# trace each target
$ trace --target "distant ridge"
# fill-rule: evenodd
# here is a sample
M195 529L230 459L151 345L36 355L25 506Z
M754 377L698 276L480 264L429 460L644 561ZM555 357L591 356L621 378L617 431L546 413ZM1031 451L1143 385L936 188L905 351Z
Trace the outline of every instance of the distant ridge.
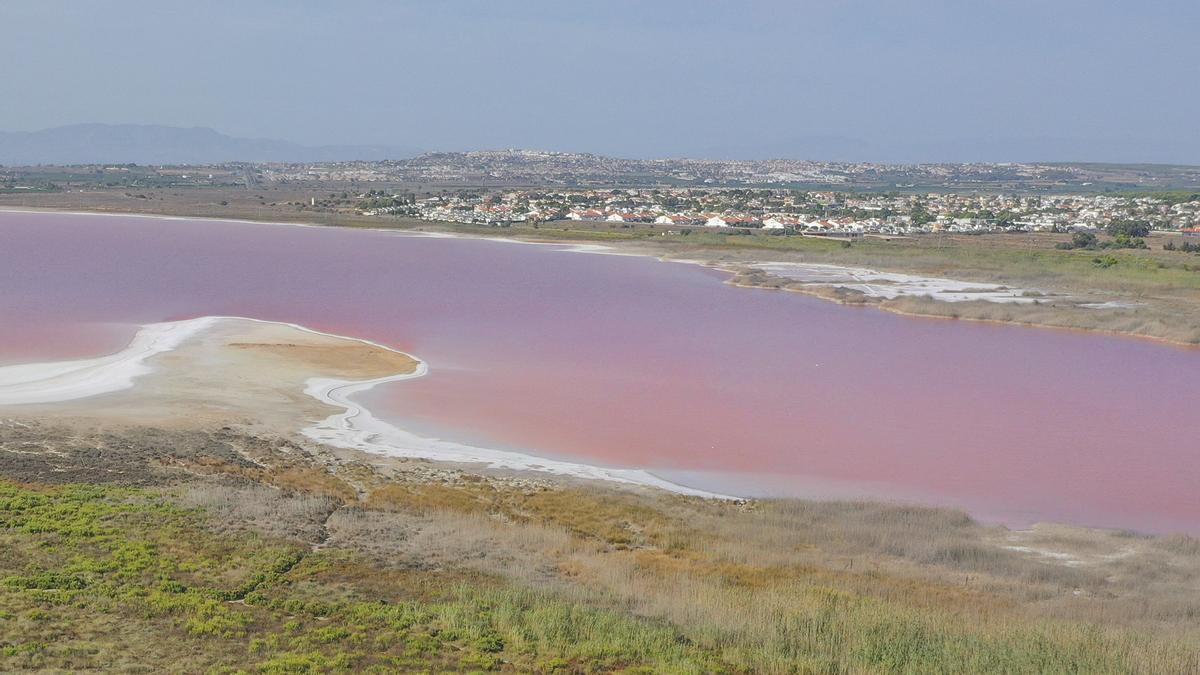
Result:
M464 169L490 166L511 169L513 163L532 168L544 163L577 170L586 167L600 172L660 167L663 162L717 161L866 164L898 166L976 164L986 165L1009 164L1139 166L1171 166L1192 169L1200 164L1187 158L1200 157L1200 137L1167 145L1112 137L1103 142L1047 138L1038 140L1039 153L1019 151L1028 142L1017 139L988 141L908 141L909 150L895 155L882 145L851 137L817 136L783 138L771 143L706 148L698 152L681 152L665 156L618 156L589 152L518 149L427 152L410 147L383 145L304 145L282 140L233 137L206 127L90 123L56 127L32 132L0 132L0 166L112 164L173 165L199 165L238 162L258 163L273 162L290 163L397 160L413 167L446 163ZM1139 155L1151 158L1137 163L1111 161L1114 157Z
M252 162L285 162L401 159L417 154L411 149L388 146L306 146L281 140L237 138L203 127L188 128L157 125L76 124L31 132L0 132L0 165L17 166L44 164L208 164L239 161Z

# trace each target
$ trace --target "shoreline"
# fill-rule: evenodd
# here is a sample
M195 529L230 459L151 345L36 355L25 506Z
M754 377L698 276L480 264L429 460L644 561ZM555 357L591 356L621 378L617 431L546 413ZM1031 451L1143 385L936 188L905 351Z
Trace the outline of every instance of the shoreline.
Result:
M0 367L0 406L61 403L133 388L135 379L153 371L145 362L152 357L176 349L180 344L214 324L221 317L200 317L192 320L146 324L141 326L124 349L109 355L60 361L24 363Z
M1120 526L1099 523L1035 518L1015 520L1008 516L992 514L964 505L912 495L851 494L835 495L814 494L779 497L767 495L739 496L709 491L660 477L644 469L622 469L542 457L535 454L467 445L446 440L419 436L375 417L368 408L352 399L355 395L384 383L424 377L431 371L426 361L370 340L315 330L293 323L232 316L208 316L178 321L148 324L144 328L152 335L165 336L172 349L132 349L137 337L119 354L134 353L138 358L113 359L111 368L122 377L95 378L111 386L78 392L72 397L58 399L61 403L147 387L151 397L164 386L158 378L143 385L135 380L155 371L166 374L177 372L188 378L189 368L157 369L144 362L177 347L191 350L188 340L199 340L207 330L218 332L224 321L242 321L269 327L284 327L319 336L357 343L400 355L412 361L412 370L364 379L312 376L312 366L277 390L298 394L287 415L270 415L267 408L250 408L224 414L242 417L241 425L270 433L303 437L335 453L342 450L389 459L431 461L450 467L466 465L534 478L538 474L586 482L599 481L614 487L638 488L723 502L740 502L779 499L818 503L836 502L905 505L962 511L981 525L998 525L1011 532L1030 532L1042 525L1061 525L1091 531L1118 531ZM20 418L31 411L37 420L49 410L30 401L32 411L22 410L19 403L0 403L0 423L11 413ZM295 404L299 399L341 409L326 416L322 408L314 406L297 415ZM99 405L122 408L140 403L120 398ZM226 349L257 345L240 342L226 342ZM1161 536L1174 531L1136 530ZM225 340L241 340L242 333L232 333ZM20 365L25 366L54 366L64 362ZM69 364L106 359L100 358L65 362ZM188 331L163 330L182 326ZM177 407L171 418L181 417ZM225 400L214 400L217 404L228 405ZM246 363L234 368L251 368ZM69 417L78 414L68 409ZM97 369L87 371L94 376Z
M820 293L819 289L831 287L813 285L808 287L755 285L736 281L737 272L718 267L711 267L732 275L725 283L743 289L790 292L837 304L844 307L878 310L910 318L950 321L964 321L1010 327L1046 330L1138 340L1193 351L1200 351L1200 343L1173 339L1114 329L1066 326L1040 322L979 317L942 315L889 306L880 301L857 302L836 298ZM950 306L956 303L933 300Z
M120 217L186 221L195 220L243 224L359 230L407 236L491 241L501 243L557 247L566 252L652 258L661 262L697 265L731 275L723 282L738 288L791 291L849 307L858 306L889 312L896 315L920 319L962 320L1027 328L1061 330L1151 341L1179 348L1200 349L1200 342L1177 339L1132 331L1088 326L1069 326L1032 320L942 315L886 306L879 302L849 302L820 293L817 289L845 287L821 285L790 283L788 277L771 274L768 270L763 273L786 284L781 286L762 285L740 282L735 279L743 274L720 261L691 258L672 258L669 253L644 250L623 250L652 242L635 242L627 246L566 239L560 241L523 238L519 235L505 237L448 231L332 224L324 223L268 220L212 216L186 216L169 214L124 212L100 210L70 210L53 208L0 206L0 213L51 214ZM861 269L851 265L833 265L826 263L805 263L847 270ZM788 264L784 261L759 259L748 265ZM444 227L450 224L439 221L424 221L435 227ZM876 273L913 275L903 272L894 273L871 268ZM986 283L947 279L969 285ZM934 299L948 305L957 303ZM906 297L918 298L926 296L911 295Z
M302 393L320 402L344 410L295 431L306 438L329 446L380 455L464 464L481 464L490 469L547 473L563 477L594 480L661 489L669 492L708 499L737 500L741 498L710 492L667 481L644 469L623 469L540 457L532 454L473 446L413 434L380 419L362 405L351 400L351 396L381 384L426 376L430 371L428 364L417 356L365 339L320 331L292 323L235 316L207 316L190 319L141 325L125 349L106 356L53 362L31 363L0 367L0 407L64 403L136 388L137 379L155 371L147 362L152 357L173 351L190 339L227 321L242 321L287 327L314 335L356 342L407 357L417 364L413 371L360 380L308 376Z

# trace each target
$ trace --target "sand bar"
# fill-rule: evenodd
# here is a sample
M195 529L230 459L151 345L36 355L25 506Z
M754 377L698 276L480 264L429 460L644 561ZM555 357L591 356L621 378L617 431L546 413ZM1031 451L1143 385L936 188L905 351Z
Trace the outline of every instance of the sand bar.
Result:
M543 458L527 453L465 445L446 440L421 437L381 420L351 398L376 386L428 375L429 365L415 357L374 342L311 330L302 326L246 318L209 316L181 321L149 324L140 328L127 348L108 356L68 361L14 365L0 368L0 406L23 406L97 399L91 410L111 414L106 405L137 415L139 390L153 403L156 419L164 415L158 408L173 406L179 416L232 415L291 419L294 428L309 422L299 433L314 441L336 447L390 456L469 464L483 464L492 469L541 472L561 476L658 488L682 494L716 498L733 498L675 484L643 470L601 467L577 462ZM269 390L297 387L296 372L333 374L339 377L306 377L303 383L303 398L342 410L314 423L314 410L288 395L294 392ZM124 398L106 403L103 395L127 392ZM198 343L209 343L204 351Z

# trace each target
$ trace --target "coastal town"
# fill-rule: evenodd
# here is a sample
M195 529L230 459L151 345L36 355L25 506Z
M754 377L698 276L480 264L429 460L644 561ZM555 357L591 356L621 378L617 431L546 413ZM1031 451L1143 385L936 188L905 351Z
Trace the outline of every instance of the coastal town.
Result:
M0 675L50 673L699 675L1200 675L1200 2L705 1L373 0L353 2L0 0L4 106L0 106Z
M580 190L594 188L704 189L723 188L858 192L1050 194L1118 194L1200 189L1200 168L1189 166L1058 163L967 163L899 164L781 159L627 159L591 154L516 149L512 150L426 153L411 157L372 161L232 162L217 164L91 164L23 166L11 163L0 167L0 191L41 192L61 190L82 182L113 187L196 187L269 185L295 187L335 184L376 188L403 185L457 189L469 188Z
M758 187L801 189L933 191L976 191L1053 193L1175 189L1200 186L1200 168L1188 166L1049 163L950 163L904 164L826 161L803 159L620 158L593 154L520 149L457 152L431 152L408 158L380 161L257 164L255 169L262 181L280 183L333 182L436 184L449 187L476 186L526 188L534 186L577 189L591 187L661 187L665 188Z
M102 192L123 208L182 198L223 207L235 203L255 210L421 220L499 227L575 221L597 227L654 229L666 233L703 228L736 233L848 237L869 236L895 237L945 233L976 234L1009 232L1094 233L1121 222L1140 230L1200 235L1200 168L1168 165L1035 164L976 163L903 165L795 160L622 159L583 153L508 150L430 153L398 160L290 163L235 162L209 165L141 165L133 164L0 167L0 193L13 203L41 199L71 204Z
M427 220L498 226L574 221L608 223L612 228L646 226L669 230L687 228L759 229L780 234L797 233L823 235L917 235L941 232L980 233L1015 231L1058 232L1097 232L1114 222L1136 222L1148 229L1200 235L1200 195L1155 196L859 193L755 189L614 189L598 190L463 190L427 196L373 190L359 195L358 212L368 216L400 216Z

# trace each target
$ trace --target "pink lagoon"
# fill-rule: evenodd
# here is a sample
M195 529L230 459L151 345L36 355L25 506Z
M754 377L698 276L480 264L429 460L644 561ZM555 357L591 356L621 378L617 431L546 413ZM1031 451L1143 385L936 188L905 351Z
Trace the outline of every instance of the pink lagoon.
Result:
M431 367L427 377L378 386L359 398L375 415L416 434L611 467L641 468L683 485L735 495L896 499L960 507L980 517L1018 524L1045 520L1155 532L1200 532L1200 351L1138 340L1074 332L903 317L869 309L849 308L802 295L729 286L723 272L647 258L570 252L566 247L373 231L142 217L0 212L0 365L108 354L122 348L142 324L212 315L256 317L374 341L417 355Z

